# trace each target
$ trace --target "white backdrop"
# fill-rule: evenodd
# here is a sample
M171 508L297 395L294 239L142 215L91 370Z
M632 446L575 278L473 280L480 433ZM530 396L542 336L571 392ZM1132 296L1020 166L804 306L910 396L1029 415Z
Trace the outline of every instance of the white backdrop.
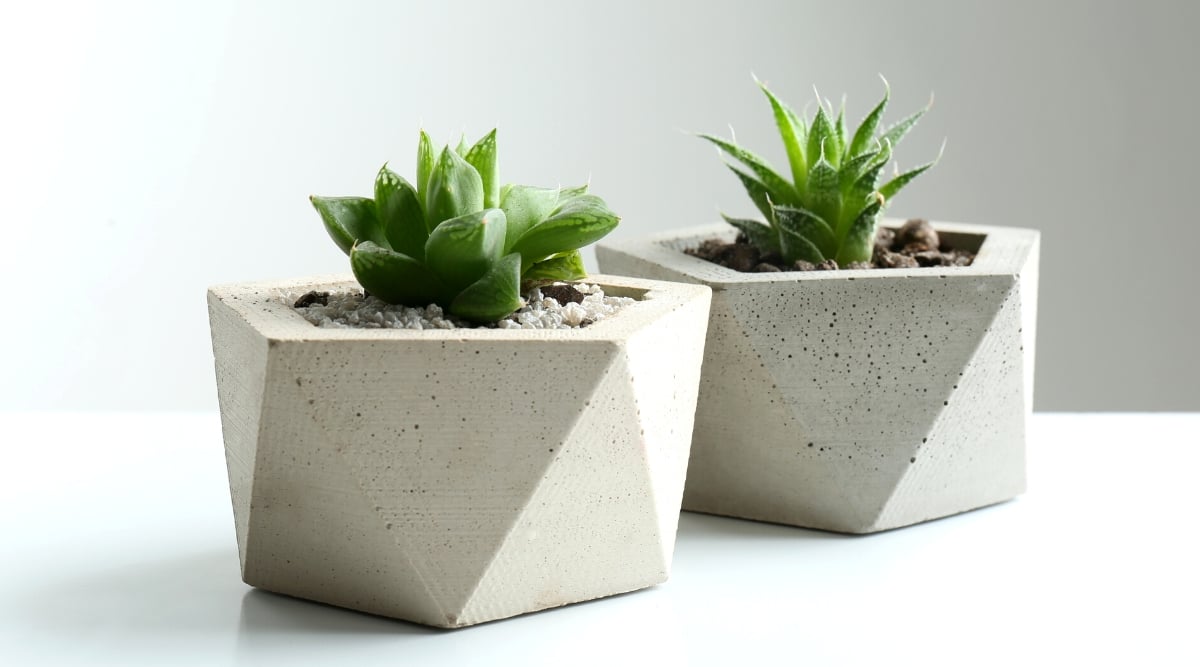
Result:
M748 214L752 208L710 148L679 130L723 131L732 122L742 142L778 159L769 111L749 76L754 71L795 106L804 106L814 84L830 99L847 93L849 114L856 121L878 99L880 71L893 83L893 119L937 95L935 109L896 154L905 167L925 161L949 138L943 162L899 197L891 214L1038 228L1044 230L1036 405L1040 409L1200 409L1200 355L1196 351L1199 226L1192 202L1199 142L1193 70L1200 53L1191 31L1200 18L1196 3L964 2L383 2L6 3L0 10L0 182L4 205L0 261L6 304L0 333L5 359L0 409L211 409L216 405L203 289L212 283L346 270L346 260L327 238L306 199L309 194L367 194L380 163L411 175L417 129L423 125L441 142L480 134L499 124L501 179L550 185L586 181L625 217L617 235L632 235L713 220L718 210Z

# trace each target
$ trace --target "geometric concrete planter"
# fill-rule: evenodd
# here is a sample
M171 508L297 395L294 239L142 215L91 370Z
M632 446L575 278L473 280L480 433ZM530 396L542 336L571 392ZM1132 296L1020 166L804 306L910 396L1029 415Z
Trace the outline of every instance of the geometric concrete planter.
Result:
M970 267L763 273L741 273L680 252L714 236L732 240L736 230L725 224L708 225L637 240L599 242L596 251L601 270L610 273L709 285L714 293L683 509L849 533L867 533L899 527L1007 500L1025 491L1025 426L1031 412L1039 235L1032 230L935 222L941 238L956 247L979 249Z
M254 587L359 610L441 627L458 627L647 587L664 581L669 573L689 451L710 296L708 288L592 275L608 294L641 298L609 319L575 330L442 330L325 329L312 326L278 297L278 291L339 290L358 287L348 275L314 279L213 287L208 296L224 440L243 580Z

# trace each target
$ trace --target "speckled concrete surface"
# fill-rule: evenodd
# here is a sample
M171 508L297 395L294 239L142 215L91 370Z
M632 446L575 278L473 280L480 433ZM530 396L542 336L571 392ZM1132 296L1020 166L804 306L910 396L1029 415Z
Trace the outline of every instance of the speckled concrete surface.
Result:
M867 533L903 526L1010 499L1025 489L1025 424L1031 408L1038 255L1037 231L935 222L944 237L968 244L982 243L973 266L815 272L741 273L679 252L713 236L734 236L728 225L705 226L643 239L601 242L596 251L603 271L709 285L714 291L692 453L684 501L684 509L852 533Z
M612 318L581 329L412 331L316 328L274 295L280 290L345 288L348 277L216 287L208 292L216 369L238 543L245 582L267 590L437 626L458 627L641 588L665 581L669 572L691 438L710 295L708 288L593 275L608 293L640 298Z

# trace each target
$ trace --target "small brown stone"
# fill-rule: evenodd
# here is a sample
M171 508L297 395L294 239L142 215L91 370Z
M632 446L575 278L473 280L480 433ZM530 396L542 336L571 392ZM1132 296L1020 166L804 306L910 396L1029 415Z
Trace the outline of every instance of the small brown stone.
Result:
M882 226L877 229L874 243L876 247L882 247L885 249L890 249L894 241L896 233L893 229L887 228Z
M812 271L817 269L816 265L803 259L798 259L792 264L792 269L796 271Z
M926 251L917 253L912 256L920 266L924 267L937 266L944 266L952 264L952 260L941 252L937 251Z
M846 269L868 269L872 268L870 262L860 261L855 262L851 262L847 264L842 268Z
M925 246L925 250L936 250L940 245L937 233L927 220L919 219L909 219L897 231L892 245L892 249L903 248L912 244L920 244Z
M876 266L883 268L915 268L919 266L918 262L914 258L898 253L887 251L876 254L873 260Z
M835 259L826 259L816 265L816 270L838 270L839 267Z
M754 269L755 272L763 273L766 272L780 272L781 270L779 267L773 264L765 262L760 262Z

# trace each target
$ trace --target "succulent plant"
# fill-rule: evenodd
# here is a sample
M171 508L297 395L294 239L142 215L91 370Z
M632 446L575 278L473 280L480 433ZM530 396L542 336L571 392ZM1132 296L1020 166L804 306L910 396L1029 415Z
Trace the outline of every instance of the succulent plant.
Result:
M587 193L587 187L543 188L518 185L499 186L496 175L496 133L494 129L472 146L445 147L436 155L426 132L420 132L415 186L383 165L374 182L374 197L309 197L334 241L349 256L354 275L367 292L389 303L420 307L435 303L453 315L476 322L493 322L521 307L521 290L541 282L578 280L587 276L578 250L600 239L617 226L619 219L599 197Z
M934 165L938 159L900 174L880 186L881 177L895 147L930 107L923 108L877 134L890 92L884 79L885 95L850 136L845 123L844 104L834 119L832 106L822 105L819 98L816 115L810 122L801 118L756 78L770 105L789 160L791 180L778 173L762 158L732 142L709 134L699 134L750 171L726 163L741 181L754 204L766 216L766 224L753 220L723 217L742 232L761 252L778 254L789 264L801 259L816 264L831 258L841 264L870 261L878 218L891 199L907 184Z

